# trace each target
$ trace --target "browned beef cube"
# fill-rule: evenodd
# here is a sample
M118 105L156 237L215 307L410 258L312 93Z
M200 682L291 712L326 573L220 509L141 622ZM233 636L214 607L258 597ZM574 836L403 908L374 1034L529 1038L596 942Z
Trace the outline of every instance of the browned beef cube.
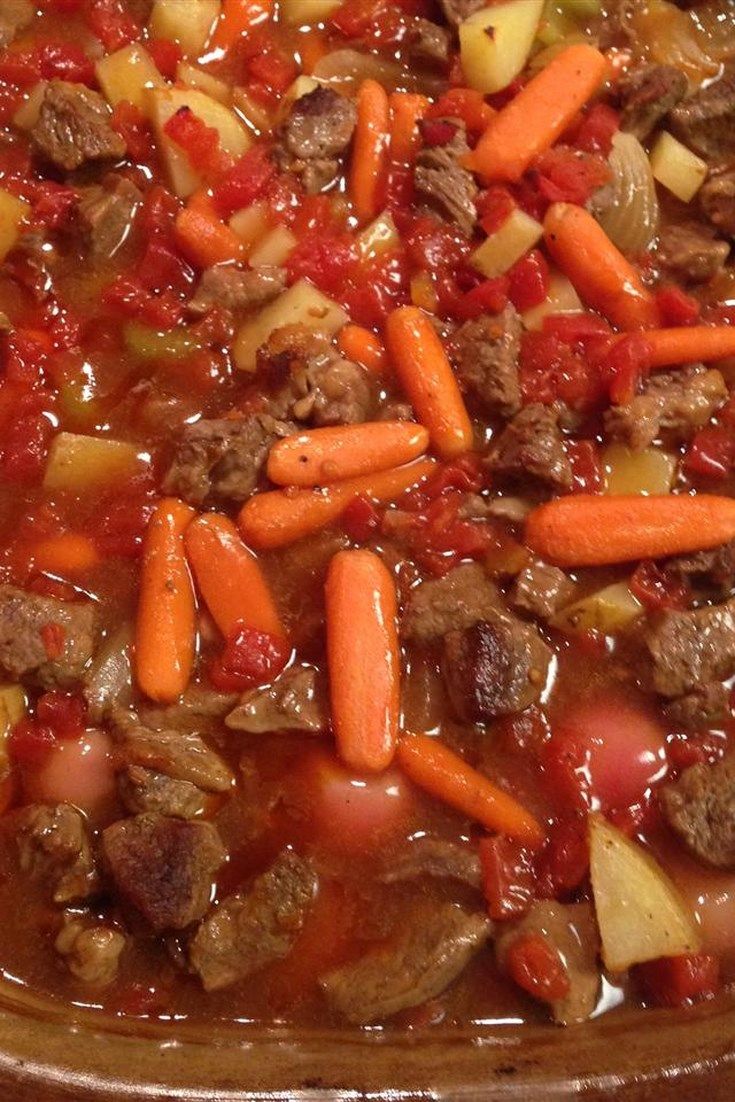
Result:
M453 223L465 234L471 235L477 219L476 201L478 190L474 177L461 163L462 158L470 152L463 126L456 120L446 120L451 135L450 140L444 145L427 146L420 151L416 162L414 181L417 198L446 221Z
M541 619L548 620L573 599L575 591L574 583L561 569L537 560L518 574L511 590L511 601L516 607Z
M669 112L668 127L685 145L706 159L721 162L735 156L735 73L731 68L718 80L683 100Z
M117 782L120 798L126 809L132 814L152 812L183 819L192 819L201 816L207 808L208 798L204 791L189 781L176 779L165 774L150 770L138 765L129 765L118 774Z
M531 479L555 492L572 489L572 468L564 447L562 434L559 428L559 413L552 407L532 403L521 410L493 444L488 457L488 465L491 471L512 481Z
M273 407L278 415L317 426L359 423L368 420L375 405L376 393L374 382L363 367L340 356L329 342L299 324L276 330L258 353L259 367L282 386L274 398Z
M107 159L121 159L127 150L124 141L112 128L110 123L111 111L103 97L83 85L59 80L51 80L47 86L37 122L30 134L36 150L59 168L70 172L86 162Z
M623 405L611 406L605 415L605 426L608 434L636 450L648 447L662 432L678 443L688 440L698 428L703 427L727 398L727 388L720 372L700 365L694 365L687 368L655 375L645 383L640 393Z
M660 795L664 816L690 853L702 862L720 868L735 869L735 757L731 756L714 765L699 763L686 770L676 782L663 788Z
M353 102L331 89L321 86L296 100L282 129L282 144L276 155L283 169L293 172L300 176L307 193L318 193L334 180L339 170L339 158L346 150L351 142L357 119L356 109Z
M660 267L670 276L688 283L700 283L707 282L723 268L731 249L728 243L717 238L714 229L703 223L677 222L667 225L660 234L656 255L656 259Z
M239 314L261 307L276 297L286 286L286 271L270 265L244 271L228 265L217 265L204 271L195 293L187 306L191 314L202 315L217 307Z
M662 119L687 93L687 78L681 70L671 65L646 65L634 68L616 85L616 93L622 105L621 128L643 141L648 137Z
M231 729L255 734L283 730L296 730L317 733L326 729L328 722L328 712L326 686L314 667L294 666L283 673L269 687L256 689L244 695L239 705L225 719L226 726Z
M697 691L710 682L723 681L735 674L735 598L723 604L687 612L668 611L648 630L646 641L653 663L653 682L657 691L664 696L673 698Z
M479 564L465 564L454 569L443 577L426 581L411 590L401 625L404 637L412 642L429 643L444 636L453 629L462 629L491 616L503 604L498 591Z
M233 778L229 768L196 731L172 730L154 730L135 722L135 717L129 714L124 718L118 715L116 735L118 746L118 757L128 766L136 765L165 775L179 781L184 781L210 792L225 792L232 786Z
M423 878L454 880L481 891L482 879L480 859L476 850L466 846L427 836L416 838L389 855L380 878L385 884Z
M81 678L94 650L96 631L96 616L92 603L68 602L27 592L12 586L0 586L0 665L13 680L29 678L45 687L70 686Z
M46 885L54 902L63 903L86 898L99 890L99 880L85 821L81 813L71 805L62 803L57 805L30 805L19 813L17 838L21 868Z
M102 841L104 856L117 890L125 900L139 910L155 930L182 929L201 918L209 906L214 878L226 855L218 833L212 823L185 821L156 814L145 814L116 822L103 832Z
M411 59L433 66L443 66L448 63L451 49L451 35L446 29L427 19L418 17L414 22L409 23L405 41L407 51Z
M700 207L713 226L720 234L730 237L735 236L735 170L729 167L712 172L699 191L698 196Z
M466 19L477 11L486 6L486 0L440 0L440 5L446 20L451 26L456 28Z
M512 306L508 307L498 316L484 315L464 323L453 336L449 345L449 352L462 389L477 398L487 410L505 417L513 417L521 409L521 393L518 362L522 327L520 317Z
M93 258L108 259L114 255L125 241L131 229L136 210L143 198L139 190L127 177L111 172L100 185L92 185L81 189L77 209L78 218L88 239L90 252Z

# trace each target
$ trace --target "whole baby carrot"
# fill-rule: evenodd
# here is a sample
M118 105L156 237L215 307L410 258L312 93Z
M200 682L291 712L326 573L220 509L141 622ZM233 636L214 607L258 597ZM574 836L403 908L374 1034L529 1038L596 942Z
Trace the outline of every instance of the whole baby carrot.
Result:
M363 223L375 217L379 211L385 180L389 126L389 102L387 93L381 84L369 78L363 82L358 92L357 105L358 116L354 139L350 175L349 190L358 222Z
M338 347L345 357L359 363L377 375L386 375L388 368L388 363L385 349L377 336L369 330L354 324L348 324L341 329L337 339Z
M647 349L646 364L651 369L696 361L711 362L735 356L735 326L683 326L674 328L650 330L646 333L645 338Z
M338 753L345 764L358 772L375 772L386 769L395 754L398 724L400 676L400 662L397 626L397 602L395 581L379 557L366 549L337 552L330 564L325 587L327 650L332 718Z
M429 440L428 431L421 426L411 422L387 421L321 428L303 432L277 441L270 450L267 468L268 477L276 484L286 486L320 486L396 467L409 462L426 452Z

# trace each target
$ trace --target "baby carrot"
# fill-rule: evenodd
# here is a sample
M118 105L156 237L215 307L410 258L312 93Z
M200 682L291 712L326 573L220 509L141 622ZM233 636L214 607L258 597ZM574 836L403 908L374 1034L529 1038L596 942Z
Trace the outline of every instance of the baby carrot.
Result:
M660 558L714 548L735 538L735 499L713 495L608 496L580 494L554 500L533 510L526 520L525 541L530 549L549 561L565 566L606 565L651 558Z
M582 299L622 330L650 329L659 324L658 310L654 298L645 287L638 272L609 239L602 228L587 210L579 206L566 203L555 203L550 206L544 221L545 241L551 255L569 278Z
M239 621L259 631L282 637L286 634L277 611L272 595L255 556L242 542L234 525L227 517L214 513L209 513L198 518L187 527L184 538L187 556L200 592L212 616L223 635L227 636Z
M586 102L591 98L602 83L608 71L608 62L601 52L588 44L574 44L563 50L510 101L492 120L469 159L469 166L488 182L498 180L517 181L540 153L551 147Z
M735 356L735 327L727 326L685 326L669 329L651 330L646 333L645 339L648 350L646 357L647 366L652 369L672 365L689 363L696 361L711 362Z
M407 466L347 480L326 488L316 489L278 490L255 495L243 507L238 518L239 529L247 543L259 549L269 549L288 545L315 532L338 519L348 505L358 496L366 496L380 502L395 500L401 493L420 482L431 473L435 465L433 460L425 458Z
M379 376L387 373L388 365L386 351L379 339L369 330L354 324L348 324L340 330L337 342L340 350L344 356L360 364Z
M390 148L391 159L394 163L407 165L413 163L421 146L421 137L418 126L428 109L431 102L423 95L402 92L393 92L389 101L391 112Z
M361 224L377 216L382 198L387 158L387 146L389 127L389 102L387 93L381 84L371 79L366 79L358 91L357 106L358 117L353 146L349 190L353 203L355 215Z
M179 210L175 220L174 232L177 245L190 261L202 268L238 259L242 256L243 248L241 241L228 226L213 214L209 213L198 205Z
M337 552L330 564L325 587L327 650L332 718L339 756L348 767L359 772L378 772L388 767L395 753L398 726L400 665L397 625L397 602L395 581L379 557L366 549Z
M210 48L225 50L233 46L238 39L270 17L273 11L273 0L223 0L221 15L210 43Z
M318 486L390 469L411 461L426 452L428 445L428 432L421 426L411 422L387 421L315 429L285 438L275 443L270 452L267 469L268 477L276 484L286 486Z
M29 556L36 570L57 574L63 577L73 577L87 572L100 563L100 556L92 540L78 533L67 532L41 540L31 546Z
M432 795L492 831L537 845L543 841L544 833L539 823L529 811L434 737L404 733L399 740L396 757L403 770L414 783Z
M163 704L175 701L185 689L189 681L194 660L195 638L195 601L191 579L184 552L183 533L195 514L193 510L177 499L163 499L158 504L148 524L144 540L135 640L135 667L138 684L143 694Z
M442 458L449 459L471 449L473 442L472 425L450 364L441 342L428 317L417 308L406 306L393 311L388 317L386 324L387 347L403 387L419 418L429 431L432 444Z

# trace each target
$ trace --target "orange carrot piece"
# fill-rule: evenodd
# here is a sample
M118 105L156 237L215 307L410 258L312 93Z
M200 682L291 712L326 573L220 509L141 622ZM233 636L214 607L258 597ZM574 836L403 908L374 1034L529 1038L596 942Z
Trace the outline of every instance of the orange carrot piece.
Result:
M348 324L340 330L337 343L340 350L344 356L360 364L378 375L385 375L388 370L388 358L384 347L378 337L369 330L354 324Z
M644 496L622 495L616 496L580 494L554 500L533 510L526 520L525 541L530 549L549 561L565 566L606 565L651 558L655 559L714 548L735 538L735 499L708 494Z
M588 44L574 44L563 50L537 75L493 118L468 161L469 166L488 182L500 180L517 182L540 153L551 147L572 121L577 113L599 88L608 72L608 62L601 52Z
M223 0L221 15L210 42L210 49L228 50L238 39L252 29L272 17L274 6L273 0Z
M209 611L223 635L227 636L239 621L256 630L285 638L286 634L280 619L273 597L255 555L242 541L233 522L227 517L213 512L195 519L186 530L184 539L187 556L199 590Z
M315 532L338 519L348 505L358 496L365 496L380 502L395 500L403 492L419 483L433 471L436 462L427 458L404 467L347 480L323 489L283 489L254 495L243 507L238 518L238 526L246 542L257 549L270 549L288 545Z
M175 221L175 235L176 243L187 258L201 268L206 268L217 264L239 259L243 253L242 242L226 224L204 210L197 203L178 212Z
M339 756L348 767L359 772L379 772L388 767L394 757L398 730L400 663L397 624L397 599L394 579L379 557L366 549L337 552L330 564L325 587L327 650L332 718Z
M369 78L361 84L357 100L358 119L354 138L349 187L355 214L361 224L375 217L378 213L384 188L387 159L387 146L389 130L389 102L387 93L381 84Z
M553 258L569 278L582 299L591 307L601 313L621 330L654 329L659 323L659 314L654 298L644 285L638 272L609 239L600 225L585 208L567 203L553 203L543 223L546 245Z
M71 577L85 573L99 564L100 556L92 540L85 536L77 533L67 532L38 541L30 549L30 559L37 570L59 575L63 577Z
M414 783L432 795L490 830L536 845L543 841L544 831L533 815L514 799L473 768L436 738L424 735L404 734L399 740L396 756L399 765Z
M421 135L419 129L419 123L426 113L431 103L424 95L401 92L393 92L389 100L391 112L390 153L392 161L398 164L408 165L413 163L421 147Z
M711 362L735 356L735 327L727 326L692 326L648 331L645 335L645 342L649 349L646 359L647 366L652 369L666 366L689 363L695 361Z
M161 703L172 703L183 693L189 681L194 661L196 622L195 596L184 550L183 533L195 514L193 510L177 499L163 499L158 504L148 524L144 540L135 641L135 670L139 687L146 696Z
M386 335L387 347L403 387L420 420L428 428L433 446L442 458L449 459L471 449L473 445L473 428L459 388L444 348L427 315L417 308L406 306L391 312L386 323Z
M426 452L429 441L428 431L416 423L397 421L385 421L315 429L282 439L274 444L270 452L267 469L268 476L274 483L284 486L321 486L394 468L414 460Z

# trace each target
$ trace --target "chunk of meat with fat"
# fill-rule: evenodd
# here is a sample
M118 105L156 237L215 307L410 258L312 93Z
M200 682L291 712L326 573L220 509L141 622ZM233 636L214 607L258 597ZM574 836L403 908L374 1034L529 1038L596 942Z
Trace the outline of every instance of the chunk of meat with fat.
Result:
M703 551L690 555L676 557L665 561L664 566L667 571L677 573L699 588L718 591L724 595L729 595L735 583L735 539L717 548Z
M643 386L640 393L624 404L611 406L604 416L605 427L609 436L626 444L635 450L645 449L662 434L676 443L684 442L708 422L718 408L727 400L728 391L722 375L717 369L709 369L700 364L652 376Z
M698 690L676 699L665 707L665 712L670 724L688 731L700 731L720 726L732 718L731 692L723 684L716 682L702 687Z
M484 315L466 322L457 329L449 343L449 352L461 388L478 399L487 410L510 418L519 412L522 401L518 362L522 328L520 316L512 306L508 306L500 315Z
M12 586L0 586L0 665L13 680L31 679L46 688L71 686L81 678L93 654L96 638L96 614L92 603L70 602L27 592Z
M451 630L466 628L490 616L502 606L502 601L497 589L479 564L466 564L455 568L443 577L423 582L411 590L402 620L401 629L403 637L413 642L429 643L444 636Z
M725 161L735 156L735 71L731 66L720 78L679 103L668 114L667 126L685 145L703 158L716 162Z
M243 270L229 265L217 265L204 270L194 295L188 304L189 312L197 316L204 315L216 307L228 310L235 314L245 313L262 306L276 298L286 287L286 273L284 269L273 266L263 266L256 269Z
M102 96L83 85L54 79L50 81L45 91L37 121L30 133L33 145L42 156L64 171L73 171L89 161L123 158L126 151L125 141L112 129L110 108Z
M487 465L492 473L513 481L533 479L539 484L556 492L571 489L573 480L571 464L565 450L559 423L559 411L552 407L534 403L523 408L505 428L491 446L487 459Z
M200 925L191 941L189 954L192 967L199 975L206 991L218 990L239 981L288 954L304 924L316 893L317 877L310 863L287 849L267 871L257 877L248 891L231 896L220 903Z
M208 804L207 794L192 782L171 777L165 774L136 765L128 765L118 775L117 780L119 796L126 810L133 814L152 812L177 818L188 819L196 818L204 814Z
M84 817L76 808L64 803L56 805L39 804L27 806L19 813L17 821L18 830L17 839L21 869L46 885L54 902L61 904L89 897L99 891L99 878Z
M211 749L197 732L177 730L154 730L138 723L133 713L117 714L115 731L118 757L123 764L128 766L135 765L160 773L179 781L184 781L210 792L225 792L232 786L233 778L231 771L221 758Z
M652 64L633 68L616 84L615 91L621 106L621 129L632 134L641 141L645 141L663 118L686 94L688 85L685 73L672 65L660 65Z
M78 220L89 244L89 251L93 259L111 259L126 240L131 230L136 211L142 201L142 193L126 176L111 172L99 185L91 185L80 189L80 196L76 206Z
M544 620L549 620L562 608L571 603L575 594L575 583L559 568L539 561L534 561L517 575L510 592L511 603L517 608Z
M735 756L731 755L713 765L698 763L685 770L677 781L660 789L660 800L665 819L690 853L704 863L718 868L735 869Z
M146 814L118 821L105 829L102 834L102 846L105 860L117 890L124 899L142 913L154 930L183 929L204 916L210 902L214 878L226 855L221 839L212 823L187 821L155 814Z
M80 981L90 986L98 988L108 986L117 978L120 957L126 945L126 938L122 932L102 923L91 924L74 915L69 915L54 943L56 950L64 960L70 972Z
M300 177L307 193L313 194L321 191L334 181L339 171L339 159L349 146L356 126L357 112L353 102L330 88L320 86L295 101L281 131L281 144L276 153L281 169L293 172Z
M480 859L476 851L466 846L427 836L410 841L388 857L379 878L386 883L399 882L424 877L454 880L481 891L482 879Z
M667 611L647 630L646 643L652 659L654 688L663 696L673 698L695 692L708 683L727 680L735 673L735 598L723 604L685 612Z
M156 731L202 732L217 724L237 703L238 693L225 693L205 688L197 684L191 684L185 691L179 700L170 705L158 706L148 703L140 703L137 713L141 724ZM130 713L119 709L115 713L120 725L125 726L130 720Z
M462 166L461 161L470 151L463 125L456 120L445 120L447 126L454 128L451 138L446 144L425 146L418 155L414 173L414 183L417 202L425 204L443 219L454 224L466 235L471 235L477 220L476 203L478 188L472 173Z
M165 477L163 487L165 493L176 495L195 505L220 501L244 502L255 490L271 446L275 440L290 435L293 430L292 426L265 414L255 414L247 417L215 420L204 420L185 426L179 438L171 465Z
M315 667L295 666L285 671L268 687L253 690L245 695L238 706L225 719L226 726L232 730L256 734L282 730L294 730L316 733L324 730L328 722L328 711L326 687Z
M492 924L485 914L468 911L451 903L418 904L411 908L391 940L360 958L333 971L323 978L321 985L331 1006L351 1023L365 1025L387 1019L402 1010L419 1005L441 994L457 977L490 937Z
M413 60L432 66L442 67L449 61L451 46L451 37L447 29L425 18L419 17L408 24L405 42L405 47L409 56Z
M596 1008L601 986L601 976L597 961L599 949L599 936L591 904L585 902L569 904L541 901L533 903L527 914L517 923L505 924L496 942L496 953L500 967L504 968L509 949L520 938L529 935L541 935L558 954L567 974L569 985L568 994L549 1005L554 1022L564 1025L576 1024L588 1019Z
M444 638L442 668L450 699L459 718L470 723L485 723L497 717L520 712L539 699L546 682L551 652L534 627L498 610L494 610L487 618L461 630L450 631Z
M660 235L655 255L658 265L668 275L684 282L697 284L707 282L722 270L730 252L730 245L717 237L714 228L700 222L672 222L664 228Z
M735 236L735 169L730 166L712 171L698 193L700 208L718 233L731 237Z

